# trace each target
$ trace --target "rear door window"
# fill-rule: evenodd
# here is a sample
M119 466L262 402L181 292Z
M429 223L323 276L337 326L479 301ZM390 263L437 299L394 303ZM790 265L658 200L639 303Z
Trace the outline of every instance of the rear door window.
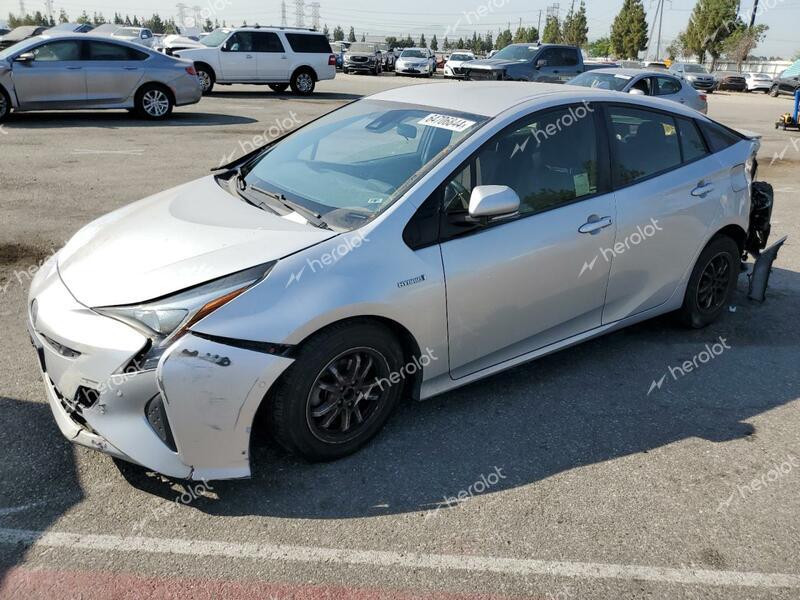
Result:
M681 85L679 81L671 77L654 77L654 83L655 95L660 96L670 95L678 93L681 89Z
M675 119L666 114L644 109L612 105L607 107L612 149L612 173L615 187L622 187L673 169L681 165L681 152Z
M259 32L254 34L256 47L255 51L259 52L274 53L283 53L285 50L281 41L276 33L272 32Z
M140 61L148 58L148 54L122 45L104 42L88 41L88 50L87 59L94 61L131 61L135 60Z
M741 141L743 137L718 124L704 121L700 121L700 127L711 151L715 153L723 150Z

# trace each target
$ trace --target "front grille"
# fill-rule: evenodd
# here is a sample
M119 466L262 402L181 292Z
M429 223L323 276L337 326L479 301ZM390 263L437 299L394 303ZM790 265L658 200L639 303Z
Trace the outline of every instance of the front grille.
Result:
M177 449L167 416L164 405L163 397L159 394L150 400L145 408L146 417L151 427L162 442L170 448L173 452L177 452Z
M352 62L359 63L365 63L369 60L368 57L355 56L348 59Z
M482 70L472 69L466 72L470 80L501 80L503 77L502 71Z

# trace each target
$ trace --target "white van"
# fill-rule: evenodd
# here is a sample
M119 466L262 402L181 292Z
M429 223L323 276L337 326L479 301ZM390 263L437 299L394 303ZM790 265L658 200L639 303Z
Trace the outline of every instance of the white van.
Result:
M204 47L177 51L173 55L194 61L205 95L210 93L215 83L224 84L268 84L272 90L283 93L290 85L293 92L299 95L308 95L313 92L317 81L334 79L336 60L326 36L316 31L304 29L269 27L219 28L200 41Z

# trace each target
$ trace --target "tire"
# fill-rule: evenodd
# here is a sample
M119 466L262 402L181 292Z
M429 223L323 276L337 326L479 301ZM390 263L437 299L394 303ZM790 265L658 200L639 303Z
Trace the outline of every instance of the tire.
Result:
M10 99L8 95L2 87L0 87L0 122L5 121L10 113L11 113L12 107Z
M297 95L304 96L308 96L312 94L315 88L316 83L313 72L308 69L298 69L292 76L290 85L293 92Z
M213 70L205 65L201 65L196 67L197 76L200 81L203 95L208 95L212 92L215 82L215 76Z
M404 357L401 346L389 330L382 325L361 321L335 325L321 332L304 344L294 362L285 373L270 396L270 423L274 437L283 448L312 462L330 461L352 454L378 433L390 416L400 399L404 385L400 382L387 385L377 392L374 383L396 373L403 374ZM353 380L360 380L363 385L351 385ZM357 410L363 420L359 423L355 414ZM352 376L360 371L364 372L362 377ZM331 364L338 375L332 375ZM324 422L332 418L326 429ZM363 357L357 364L356 355Z
M686 326L697 329L704 328L717 320L723 311L736 287L741 265L741 253L735 241L726 235L719 235L712 239L700 255L688 283L683 305L678 312L679 318Z
M343 68L342 71L343 74L348 74L349 72L350 71L346 68Z
M274 92L281 93L286 91L289 86L289 84L285 83L281 83L277 84L268 84L269 88L273 90Z
M778 86L774 85L770 89L768 93L770 96L774 98L779 96L779 90Z
M167 118L172 112L174 105L174 101L166 88L160 85L154 84L149 84L142 87L137 93L135 103L136 110L139 115L150 120L159 120Z

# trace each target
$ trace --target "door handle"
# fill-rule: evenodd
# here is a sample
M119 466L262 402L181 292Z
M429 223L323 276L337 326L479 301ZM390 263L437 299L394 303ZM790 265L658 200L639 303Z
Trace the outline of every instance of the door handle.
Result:
M251 59L254 57L250 54L247 54L246 57L246 59Z
M131 71L135 71L139 70L138 67L124 67L124 70Z
M706 184L702 181L692 190L691 195L695 197L705 198L705 197L714 190L714 186L710 184Z
M603 229L608 227L613 224L611 217L607 216L602 218L596 215L591 215L586 223L578 229L579 233L584 234L593 234L597 233Z
M79 66L67 66L66 69L69 70L80 70L83 68Z
M282 55L281 58L281 59L286 60L287 58L287 56L286 55Z

